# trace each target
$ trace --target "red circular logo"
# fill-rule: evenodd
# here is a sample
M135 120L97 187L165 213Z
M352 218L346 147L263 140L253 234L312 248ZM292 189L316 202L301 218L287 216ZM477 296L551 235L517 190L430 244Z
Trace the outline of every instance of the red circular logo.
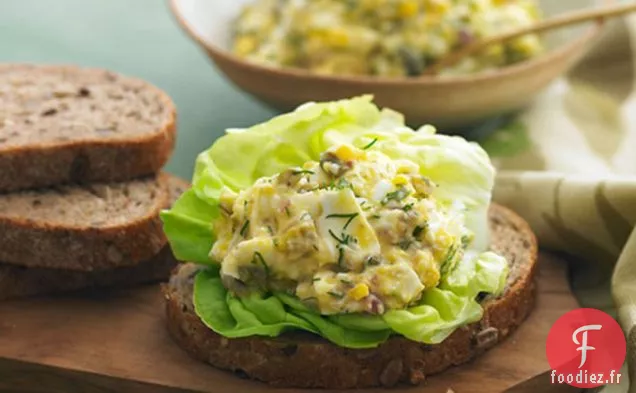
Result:
M591 388L609 384L620 384L620 370L625 360L626 352L626 342L624 334L619 324L611 316L599 310L586 308L570 311L558 319L549 332L546 344L546 355L552 371L552 383L559 384L566 384L580 388Z

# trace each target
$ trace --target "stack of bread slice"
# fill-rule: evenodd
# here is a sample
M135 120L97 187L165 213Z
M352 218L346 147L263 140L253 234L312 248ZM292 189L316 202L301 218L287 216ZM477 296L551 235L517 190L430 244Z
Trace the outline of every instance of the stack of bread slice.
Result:
M166 279L176 263L162 229L159 212L170 205L188 186L186 182L161 172L173 151L175 138L175 106L167 95L148 83L101 70L61 66L0 65L0 299L47 294L91 288L128 286Z

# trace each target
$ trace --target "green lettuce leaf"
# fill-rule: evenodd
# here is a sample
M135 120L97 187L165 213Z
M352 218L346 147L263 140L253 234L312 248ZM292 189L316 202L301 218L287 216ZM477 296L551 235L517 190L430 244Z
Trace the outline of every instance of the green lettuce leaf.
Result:
M364 330L349 329L313 312L295 297L282 293L265 296L255 293L245 297L239 298L230 294L222 284L218 268L210 267L199 272L195 279L193 300L196 313L209 328L221 335L231 338L247 337L256 335L275 337L287 330L302 330L318 334L340 346L350 348L367 348L374 347L385 341L392 333L388 326L381 330L368 329Z
M343 347L360 348L374 347L382 343L392 334L400 334L410 339L425 343L439 343L459 326L478 320L483 312L475 299L480 292L497 293L505 284L507 269L506 261L492 253L481 253L488 248L488 213L495 172L486 153L482 148L459 137L436 135L434 127L426 126L416 131L405 126L403 116L391 110L381 110L371 102L370 96L334 102L306 104L294 111L250 128L230 130L197 158L192 189L185 193L171 209L162 213L165 232L178 259L212 265L197 276L194 291L195 311L209 328L226 337L245 337L253 335L276 336L289 329L303 330L318 334ZM470 252L442 281L439 287L426 292L419 305L405 310L392 310L382 316L354 315L321 316L306 307L295 297L284 294L238 298L227 293L209 256L215 238L212 223L219 215L219 197L225 187L237 191L251 186L258 178L275 174L293 166L299 166L309 160L318 160L322 152L337 144L348 143L361 148L372 143L372 148L394 158L407 158L418 164L422 174L430 178L439 185L433 196L445 203L462 203L466 209L466 225L475 235Z
M174 254L178 260L202 263L211 263L208 256L215 240L212 225L213 220L219 216L218 202L213 200L199 198L194 189L188 189L169 210L161 212L164 232L168 238Z
M276 296L269 296L263 297L258 294L253 294L247 297L239 298L230 294L222 284L218 268L210 267L199 272L195 279L193 301L196 313L208 327L219 334L229 338L246 337L255 335L276 337L289 328L306 330L315 333L319 331L303 319L286 311L282 302Z
M418 305L405 310L391 310L380 316L354 314L323 316L315 313L296 297L283 293L277 293L267 296L255 294L240 299L229 294L221 282L217 267L211 267L200 272L195 279L194 296L195 311L205 324L217 333L230 338L247 337L255 335L275 337L287 330L302 330L317 334L342 347L359 349L376 347L386 341L391 335L396 333L414 341L430 344L440 343L460 326L480 320L484 311L475 298L482 292L499 294L504 288L508 265L502 257L490 252L477 255L467 255L446 278L439 287L426 291Z

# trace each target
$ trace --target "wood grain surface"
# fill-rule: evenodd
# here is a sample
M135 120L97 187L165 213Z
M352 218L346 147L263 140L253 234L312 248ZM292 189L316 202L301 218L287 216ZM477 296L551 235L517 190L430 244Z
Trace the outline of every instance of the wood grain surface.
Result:
M155 392L164 393L202 392L219 393L246 393L270 391L290 393L300 393L294 389L269 389L266 385L241 379L192 360L171 341L164 326L163 303L158 287L152 286L133 290L95 295L84 294L64 297L15 301L0 303L0 392L65 393ZM551 255L542 254L539 278L539 298L537 307L525 324L506 341L473 362L431 378L423 385L416 387L402 387L394 390L421 393L447 393L450 388L454 393L499 392L534 377L549 368L544 354L547 332L557 317L578 306L567 285L565 262ZM365 390L369 392L386 390Z

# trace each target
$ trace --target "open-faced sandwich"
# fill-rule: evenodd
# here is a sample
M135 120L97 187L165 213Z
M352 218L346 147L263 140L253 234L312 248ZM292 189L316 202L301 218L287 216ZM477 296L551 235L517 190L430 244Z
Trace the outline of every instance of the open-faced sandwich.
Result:
M461 138L439 135L428 125L416 131L406 127L400 113L376 108L369 96L335 102L306 104L295 111L248 129L231 129L198 158L192 188L163 216L164 228L178 259L194 262L180 266L164 289L167 302L168 326L175 340L193 356L212 365L282 387L358 388L421 382L425 377L469 360L500 341L525 319L534 304L533 278L537 251L535 238L525 222L509 210L490 203L495 171L484 149Z

